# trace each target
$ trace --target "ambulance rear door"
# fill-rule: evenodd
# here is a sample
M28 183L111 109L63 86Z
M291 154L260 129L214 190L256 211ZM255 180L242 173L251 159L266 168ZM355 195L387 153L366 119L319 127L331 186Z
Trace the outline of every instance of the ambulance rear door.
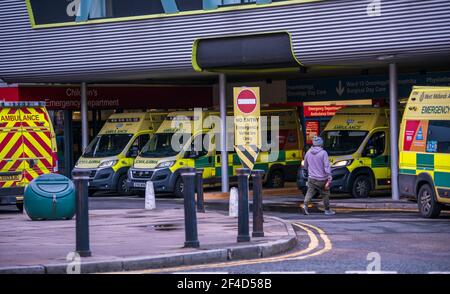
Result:
M23 156L25 172L25 178L29 181L43 174L50 173L54 166L52 154L53 154L52 141L52 130L49 117L44 107L38 106L36 107L21 107L20 109L22 121Z
M0 106L0 188L12 188L20 186L19 183L24 179L24 163L22 159L23 149L23 142L20 117L20 111L18 107Z

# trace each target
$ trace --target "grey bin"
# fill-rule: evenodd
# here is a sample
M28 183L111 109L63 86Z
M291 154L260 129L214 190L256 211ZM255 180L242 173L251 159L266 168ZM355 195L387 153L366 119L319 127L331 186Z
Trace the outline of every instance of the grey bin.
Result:
M50 220L71 219L75 213L75 187L72 181L68 178L59 174L45 174L36 178L27 185L24 195L24 207L29 217L33 220Z

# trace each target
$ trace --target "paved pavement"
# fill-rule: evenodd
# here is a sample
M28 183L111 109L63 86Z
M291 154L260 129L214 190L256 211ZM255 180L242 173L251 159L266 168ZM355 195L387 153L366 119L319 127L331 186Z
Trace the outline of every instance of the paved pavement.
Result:
M185 239L184 230L184 211L180 205L175 206L162 206L152 211L140 209L90 210L90 234L93 257L82 259L88 262L97 261L101 262L116 261L122 258L143 258L148 259L152 257L192 253L205 253L219 249L225 249L225 253L219 252L213 256L226 259L243 257L244 251L235 250L250 245L248 257L261 257L255 254L266 255L279 253L280 251L268 252L276 245L285 244L285 247L274 248L281 251L289 249L288 245L292 247L296 237L292 229L279 219L266 217L265 222L265 238L253 238L251 243L236 243L237 219L217 212L197 213L200 249L183 248ZM75 221L31 221L25 214L11 213L0 213L0 267L7 267L36 265L67 264L66 257L75 248ZM159 263L160 267L168 264ZM206 258L203 262L209 262Z

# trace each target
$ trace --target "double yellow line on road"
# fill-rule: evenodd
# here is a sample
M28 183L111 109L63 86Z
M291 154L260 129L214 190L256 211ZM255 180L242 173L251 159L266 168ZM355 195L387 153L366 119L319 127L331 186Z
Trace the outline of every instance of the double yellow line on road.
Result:
M273 257L263 258L248 260L243 260L231 262L225 262L209 264L202 264L176 267L159 269L153 269L127 272L127 273L138 274L164 273L173 272L183 272L200 269L208 269L249 265L255 264L279 262L293 260L301 260L321 255L331 250L332 248L332 242L323 230L315 226L308 224L296 222L292 224L293 226L304 231L309 239L307 247L304 249L296 251L291 253Z

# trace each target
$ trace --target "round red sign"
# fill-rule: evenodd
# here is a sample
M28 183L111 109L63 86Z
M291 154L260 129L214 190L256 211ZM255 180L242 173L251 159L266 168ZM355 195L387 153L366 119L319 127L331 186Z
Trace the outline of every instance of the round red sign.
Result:
M240 111L244 113L250 113L254 111L256 107L257 101L256 96L253 91L249 90L243 90L238 94L237 101L237 106Z

